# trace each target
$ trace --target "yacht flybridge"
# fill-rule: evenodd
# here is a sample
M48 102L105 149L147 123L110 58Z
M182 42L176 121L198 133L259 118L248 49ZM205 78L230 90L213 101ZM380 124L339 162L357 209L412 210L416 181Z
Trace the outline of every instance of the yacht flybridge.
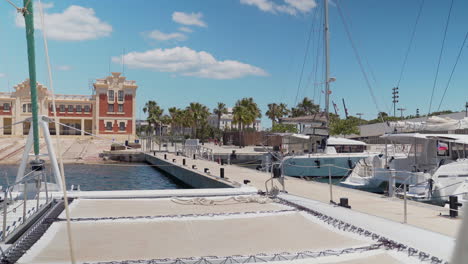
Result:
M406 147L409 148L407 154L375 156L364 159L358 163L352 172L342 184L348 187L359 189L374 191L384 191L389 183L395 182L396 186L401 186L405 184L409 185L407 195L412 198L422 200L447 200L449 195L457 194L454 191L461 186L468 177L468 163L467 154L468 135L450 134L430 134L411 133L407 134L390 134L381 136L394 144L401 144Z

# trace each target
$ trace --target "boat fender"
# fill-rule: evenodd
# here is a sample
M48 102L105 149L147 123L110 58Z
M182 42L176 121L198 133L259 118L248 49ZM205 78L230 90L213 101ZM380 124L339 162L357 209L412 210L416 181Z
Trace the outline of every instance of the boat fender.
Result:
M320 168L320 160L315 160L315 163L318 168Z
M353 161L350 159L348 159L348 167L351 169L355 168L354 167Z

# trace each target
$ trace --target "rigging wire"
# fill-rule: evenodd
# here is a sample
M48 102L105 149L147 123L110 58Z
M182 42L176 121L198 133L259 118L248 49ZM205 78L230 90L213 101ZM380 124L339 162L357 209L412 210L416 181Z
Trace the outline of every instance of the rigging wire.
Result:
M319 52L320 52L319 47L320 35L322 32L319 27L320 27L320 23L315 23L316 27L313 31L318 32L317 37L311 41L313 41L312 45L315 49L315 50L311 52L315 52L315 56L312 57L316 59L314 60L318 60ZM317 75L318 64L317 62L312 64L312 70L311 70L305 86L307 88L306 89L311 86L312 78L314 78L314 72L315 74L315 79ZM315 103L316 84L312 85L313 89L312 99ZM322 21L322 12L318 11L319 15L316 16L319 18L317 21Z
M361 57L358 51L355 43L353 39L347 22L344 17L341 7L341 3L340 1L336 1L336 6L340 17L353 50L357 61L366 83L374 104L379 113L381 111L379 106L375 95L371 84L363 65ZM381 120L382 120L383 124L386 124L385 121L382 116L380 116Z
M310 75L309 82L308 86L309 85L313 74L313 96L312 98L314 102L317 102L316 98L317 92L317 77L319 66L320 58L322 53L320 52L321 48L321 45L323 45L322 36L323 38L323 30L320 30L321 24L317 22L317 31L318 33L316 39L315 45L316 49L315 56L315 63L313 66L313 70ZM319 11L320 12L320 16L318 21L322 21L323 19L323 12ZM318 94L320 98L321 97L319 92Z
M311 37L314 30L313 31L314 25L314 18L316 11L313 16L312 14L311 24L310 27L307 41L306 46L304 57L303 61L300 75L298 85L294 104L296 104L298 99L299 94L302 82L305 65L307 61L309 50Z
M448 80L443 94L440 101L437 111L439 111L443 102L445 96L448 89L454 73L457 66L462 53L465 46L466 42L468 38L468 30L461 46L458 54L454 65L451 72Z
M46 63L47 63L48 75L52 96L52 101L55 126L56 131L57 149L59 160L60 168L60 172L62 180L62 185L64 201L66 216L67 221L66 221L70 257L72 264L75 264L76 262L74 251L72 234L70 220L70 215L68 203L67 191L65 179L63 162L61 150L60 136L60 132L58 128L57 114L56 111L55 93L53 83L48 46L46 30L44 19L44 15L41 0L39 0L39 9L41 21L42 31L44 44Z
M419 6L419 10L417 16L411 35L410 41L404 57L403 64L400 73L399 78L395 87L399 87L402 79L407 62L409 55L411 49L413 44L417 27L420 19L424 4L425 4L425 0L422 0Z
M440 50L438 61L435 78L433 83L432 92L431 94L429 108L427 116L429 119L429 116L431 112L433 98L436 86L439 73L440 66L442 58L443 52L445 45L446 37L450 20L453 6L454 0L451 0L451 2L448 15L445 26L444 31L441 49Z

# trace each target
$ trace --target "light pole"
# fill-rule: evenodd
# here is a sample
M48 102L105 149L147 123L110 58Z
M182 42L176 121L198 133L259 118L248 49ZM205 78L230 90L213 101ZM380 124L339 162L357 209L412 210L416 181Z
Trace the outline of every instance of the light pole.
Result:
M393 91L392 92L392 99L394 100L392 100L394 111L394 117L396 117L396 103L400 102L398 101L399 95L397 94L399 94L398 90L399 88L397 87L392 88Z
M399 108L396 110L400 111L401 115L401 118L403 118L403 111L407 110L405 109L407 108Z
M468 117L468 102L466 102L465 107L465 117Z

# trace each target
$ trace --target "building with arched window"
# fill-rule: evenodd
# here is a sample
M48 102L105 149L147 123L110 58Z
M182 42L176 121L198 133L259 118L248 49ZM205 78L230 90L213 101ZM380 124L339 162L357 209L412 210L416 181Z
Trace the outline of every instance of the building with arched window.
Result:
M136 107L136 94L137 86L135 81L128 80L118 72L113 72L112 75L102 79L97 79L93 84L93 95L71 95L55 94L55 100L56 114L59 121L67 126L60 126L60 135L103 135L110 134L114 135L131 136L135 135L136 121L135 117ZM31 105L30 86L29 78L14 87L14 92L8 93L0 93L0 128L0 135L28 135L30 127L30 122L24 122L23 124L13 125L17 122L24 120L31 116L32 109ZM51 92L43 85L38 82L37 87L38 97L39 115L54 117L54 111ZM50 123L50 131L52 135L56 134L55 125Z

